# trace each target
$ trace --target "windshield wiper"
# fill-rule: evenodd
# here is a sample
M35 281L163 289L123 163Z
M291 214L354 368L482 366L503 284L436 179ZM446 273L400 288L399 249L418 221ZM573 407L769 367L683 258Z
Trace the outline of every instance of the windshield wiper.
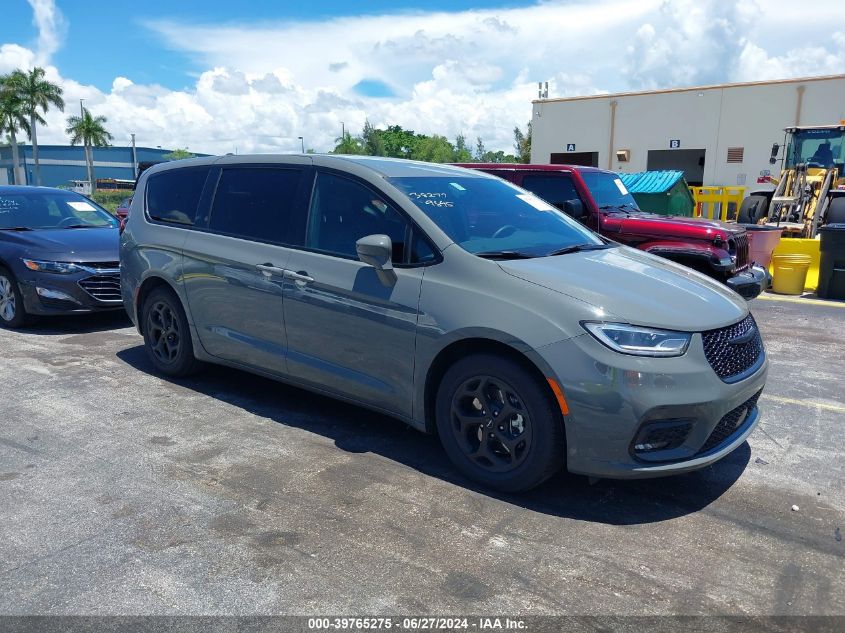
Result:
M502 250L500 251L487 251L474 253L476 256L489 259L527 259L537 257L533 255L517 251L509 250Z
M74 224L61 227L67 229L91 228L104 228L104 225L82 224Z
M22 226L17 226L13 227L0 227L0 230L9 231L29 231L34 230L30 227Z
M556 250L548 253L544 256L553 256L566 254L576 252L597 250L601 250L611 248L612 244L591 244L578 244L565 247Z

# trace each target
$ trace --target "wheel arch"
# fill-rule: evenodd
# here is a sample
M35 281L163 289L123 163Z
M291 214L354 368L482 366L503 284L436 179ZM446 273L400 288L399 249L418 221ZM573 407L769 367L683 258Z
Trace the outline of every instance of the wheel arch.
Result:
M435 403L438 388L446 372L457 360L472 354L488 353L508 358L521 366L539 381L544 392L551 400L555 408L558 408L556 397L548 382L548 378L554 375L549 367L540 367L545 364L539 356L527 350L523 351L502 341L481 336L474 336L453 341L441 349L435 356L429 365L426 373L422 398L423 416L426 432L436 434Z
M143 320L140 313L147 298L155 289L163 287L168 289L175 295L182 305L183 311L185 307L181 297L172 283L160 276L156 275L152 275L145 278L138 288L135 301L136 320L139 333L143 336Z

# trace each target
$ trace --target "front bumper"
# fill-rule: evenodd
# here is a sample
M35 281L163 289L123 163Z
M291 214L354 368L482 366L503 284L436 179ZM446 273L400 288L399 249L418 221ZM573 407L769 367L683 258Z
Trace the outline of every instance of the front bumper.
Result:
M727 279L726 284L733 290L747 300L754 299L764 290L768 287L770 281L768 272L763 268L753 264L748 270L737 274Z
M556 372L571 412L566 417L567 467L570 472L609 478L639 478L674 474L698 469L718 461L741 445L760 421L756 401L765 383L769 363L765 358L757 371L747 378L731 384L723 382L716 374L705 357L701 334L695 334L686 355L673 358L653 358L624 355L610 350L585 333L580 336L535 350ZM633 447L648 424L688 422L689 429L681 444L665 450L637 453ZM731 425L724 434L726 419Z
M19 285L27 313L35 315L62 315L122 309L123 305L120 295L119 271L109 270L89 270L69 275L64 275L26 271L18 274Z

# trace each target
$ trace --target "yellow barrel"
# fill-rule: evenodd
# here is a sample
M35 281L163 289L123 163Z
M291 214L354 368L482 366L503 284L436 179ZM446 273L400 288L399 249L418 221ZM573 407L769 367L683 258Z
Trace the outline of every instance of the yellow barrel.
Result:
M810 255L796 254L783 254L772 256L773 276L772 290L777 293L791 295L799 295L803 293L809 267L812 261Z

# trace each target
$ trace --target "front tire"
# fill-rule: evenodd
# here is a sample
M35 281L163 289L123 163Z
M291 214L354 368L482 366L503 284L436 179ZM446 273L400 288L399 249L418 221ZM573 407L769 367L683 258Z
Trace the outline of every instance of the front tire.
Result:
M194 355L190 330L184 310L179 299L172 290L164 288L156 288L145 300L142 311L142 318L145 347L151 362L160 373L175 377L186 377L197 372L201 366Z
M438 433L448 457L465 476L487 487L506 492L525 491L538 485L559 471L565 460L565 440L562 416L546 386L519 364L509 359L488 354L477 354L459 360L444 375L437 392L435 412Z
M10 271L4 267L0 267L0 326L10 329L16 329L25 326L29 320L29 316L25 311L23 298L16 280Z

